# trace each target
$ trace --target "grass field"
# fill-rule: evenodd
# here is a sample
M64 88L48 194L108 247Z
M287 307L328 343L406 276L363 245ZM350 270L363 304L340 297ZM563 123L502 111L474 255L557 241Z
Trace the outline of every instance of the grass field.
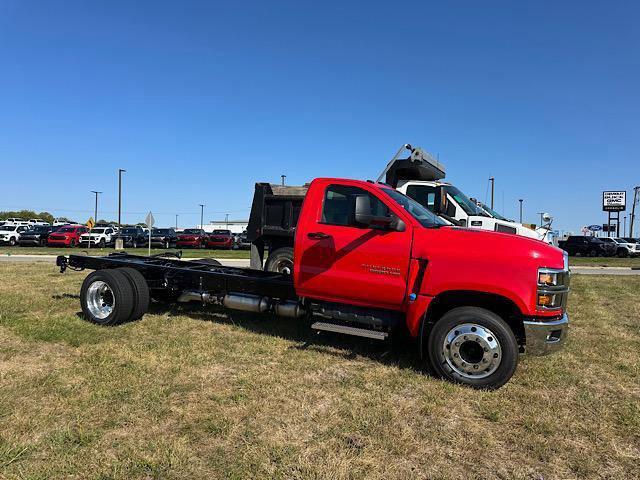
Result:
M58 255L81 254L86 254L94 256L103 256L116 251L112 248L106 248L102 249L98 248L66 248L32 247L16 247L0 246L0 256L11 255ZM182 249L184 258L198 258L205 257L228 258L249 258L249 250L224 250L202 249ZM148 255L148 248L128 249L127 247L126 252L139 255ZM169 251L176 251L179 249L151 249L152 255L162 253Z
M82 320L77 295L85 272L57 273L55 267L39 264L0 264L0 478L14 479L84 478L106 479L263 478L365 479L459 478L640 478L640 277L573 277L569 307L572 323L569 343L563 353L543 358L523 358L512 381L496 392L476 391L437 380L421 369L413 349L330 335L315 336L295 321L201 309L155 305L143 320L112 328L97 327Z

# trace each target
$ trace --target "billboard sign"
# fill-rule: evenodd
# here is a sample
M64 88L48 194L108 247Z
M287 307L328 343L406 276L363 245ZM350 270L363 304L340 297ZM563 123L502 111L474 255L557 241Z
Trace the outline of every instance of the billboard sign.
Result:
M603 211L608 212L618 212L626 210L626 191L603 191Z

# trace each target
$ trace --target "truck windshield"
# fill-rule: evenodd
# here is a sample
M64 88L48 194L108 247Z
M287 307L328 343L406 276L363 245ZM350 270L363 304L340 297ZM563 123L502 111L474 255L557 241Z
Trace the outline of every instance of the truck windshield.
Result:
M486 205L482 203L480 203L481 208L485 210L490 215L494 218L505 221L510 221L510 220L501 215Z
M489 215L473 202L462 192L456 187L452 185L445 185L445 190L460 206L468 215L479 216L483 216L488 217Z
M390 197L414 218L424 227L430 228L433 227L438 227L447 225L442 219L416 201L397 191L389 188L383 188L384 193Z

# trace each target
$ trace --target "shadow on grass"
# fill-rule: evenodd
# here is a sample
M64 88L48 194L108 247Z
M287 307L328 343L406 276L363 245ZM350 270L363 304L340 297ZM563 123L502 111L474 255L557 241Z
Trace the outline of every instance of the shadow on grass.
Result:
M345 359L354 359L360 356L391 366L421 371L429 375L433 374L420 359L418 343L406 334L398 333L389 340L381 341L329 332L321 332L310 329L312 321L304 318L296 319L276 316L272 314L262 314L232 311L219 307L211 306L203 307L197 304L190 304L179 305L161 302L150 304L149 314L176 316L187 316L192 319L226 325L231 324L250 332L289 340L297 343L291 349L316 351L323 354L331 355Z

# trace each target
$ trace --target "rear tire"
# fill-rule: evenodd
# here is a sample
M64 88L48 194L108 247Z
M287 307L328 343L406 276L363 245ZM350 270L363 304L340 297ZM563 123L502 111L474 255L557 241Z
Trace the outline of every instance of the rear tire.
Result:
M512 329L495 313L479 307L459 307L451 310L435 323L427 340L428 357L435 372L444 379L482 389L496 389L508 382L516 370L519 354L518 345Z
M265 267L266 271L281 273L292 275L293 274L294 262L293 257L294 251L292 247L282 247L271 252L266 262Z
M15 246L17 242L15 238L13 237L11 237L9 241L9 245L11 246Z
M83 282L80 295L81 301L81 307L86 319L100 325L116 325L130 320L134 309L135 293L127 276L119 270L98 270L88 275Z
M619 249L617 253L617 255L619 258L623 258L628 256L628 251L625 249Z
M138 320L145 314L146 314L149 308L150 298L150 293L148 285L143 275L136 269L126 267L124 268L119 268L118 271L123 273L127 277L134 292L134 307L130 319L133 320Z

